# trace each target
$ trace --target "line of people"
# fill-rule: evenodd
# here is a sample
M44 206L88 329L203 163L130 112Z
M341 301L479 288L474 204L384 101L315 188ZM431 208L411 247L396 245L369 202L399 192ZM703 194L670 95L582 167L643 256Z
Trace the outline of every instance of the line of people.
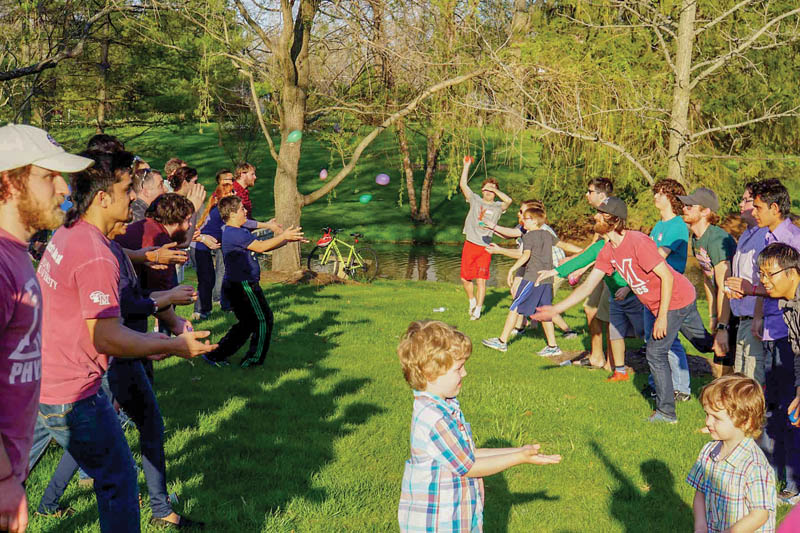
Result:
M197 172L176 159L168 161L165 179L111 136L95 136L81 155L68 154L43 130L21 124L0 127L0 291L5 296L0 311L0 476L0 531L25 531L28 515L24 483L52 439L65 451L37 510L41 515L62 516L70 511L59 504L60 496L79 467L93 481L102 532L140 531L139 498L136 467L119 419L129 417L139 431L143 468L150 498L151 524L172 528L203 527L203 523L175 513L167 496L164 425L155 395L152 362L172 355L189 358L201 355L217 368L250 339L242 367L262 365L269 346L273 317L259 284L260 271L254 255L304 238L300 227L281 228L274 220L262 224L249 218L247 188L255 184L255 168L245 163L237 167L241 197L234 194L237 184L222 179L204 212L206 220L218 217L224 224L206 233L197 230L206 190L197 181ZM226 266L220 287L238 321L216 345L208 341L209 331L194 331L192 323L176 314L174 306L197 303L195 288L180 284L178 267L187 262L190 243L204 246L194 264L201 264L203 252L222 249L217 267ZM54 230L34 273L27 242L39 230ZM205 306L216 279L213 265L201 283ZM260 240L244 227L273 230L274 236ZM156 316L160 332L148 332L148 317ZM60 208L68 195L72 204L66 214ZM61 174L71 174L69 187Z

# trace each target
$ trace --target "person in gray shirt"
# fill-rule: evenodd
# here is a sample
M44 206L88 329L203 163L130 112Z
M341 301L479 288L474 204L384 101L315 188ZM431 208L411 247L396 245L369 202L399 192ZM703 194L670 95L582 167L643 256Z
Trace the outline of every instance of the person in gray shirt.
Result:
M473 161L471 156L466 156L459 184L462 193L470 208L464 224L463 232L466 236L462 252L460 277L469 300L469 314L472 321L480 318L486 291L486 281L489 277L491 257L486 248L491 242L494 228L501 216L512 203L512 199L498 189L498 181L491 177L481 184L481 195L474 193L468 186L469 168ZM477 293L473 290L477 284Z

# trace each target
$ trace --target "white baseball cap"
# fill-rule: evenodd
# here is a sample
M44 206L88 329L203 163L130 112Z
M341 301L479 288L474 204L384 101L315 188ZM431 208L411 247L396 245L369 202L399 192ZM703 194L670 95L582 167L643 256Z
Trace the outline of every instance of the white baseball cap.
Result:
M27 125L10 124L0 128L0 171L4 171L19 168L32 164L51 171L70 173L82 171L95 162L91 159L67 153L47 132L41 129Z

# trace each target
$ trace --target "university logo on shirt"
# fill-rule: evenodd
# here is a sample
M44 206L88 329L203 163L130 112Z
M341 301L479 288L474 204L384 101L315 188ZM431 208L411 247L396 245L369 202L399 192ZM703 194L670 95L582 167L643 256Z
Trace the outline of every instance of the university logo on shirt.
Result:
M98 290L93 292L89 295L90 300L94 303L98 305L109 305L109 295L102 292Z
M624 278L634 293L638 295L648 293L649 291L645 282L638 278L632 266L632 258L626 258L622 260L621 266L615 259L611 260L612 265Z

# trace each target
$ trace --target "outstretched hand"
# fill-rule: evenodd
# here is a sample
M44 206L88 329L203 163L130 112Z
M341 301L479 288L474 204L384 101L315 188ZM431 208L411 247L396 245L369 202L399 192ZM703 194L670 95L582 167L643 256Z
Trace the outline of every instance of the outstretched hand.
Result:
M208 341L203 342L199 339L204 339L210 335L210 331L207 330L203 331L185 331L178 336L179 343L174 351L175 355L184 358L192 358L209 352L217 348L218 344L212 344Z
M302 241L300 242L308 242L304 237L304 235L302 231L302 227L292 225L278 235L285 241L290 242Z
M753 294L753 285L747 280L743 278L733 277L726 278L724 283L726 292L729 298L734 299L740 299L745 296Z
M555 269L550 269L552 270L547 270L539 271L538 276L536 280L534 285L537 286L545 279L559 275Z
M554 310L554 306L547 305L545 306L537 307L536 312L531 318L540 322L547 322L551 321L556 314Z
M525 463L543 465L560 463L561 459L561 455L545 455L539 454L540 445L536 444L529 444L519 448L525 458Z

